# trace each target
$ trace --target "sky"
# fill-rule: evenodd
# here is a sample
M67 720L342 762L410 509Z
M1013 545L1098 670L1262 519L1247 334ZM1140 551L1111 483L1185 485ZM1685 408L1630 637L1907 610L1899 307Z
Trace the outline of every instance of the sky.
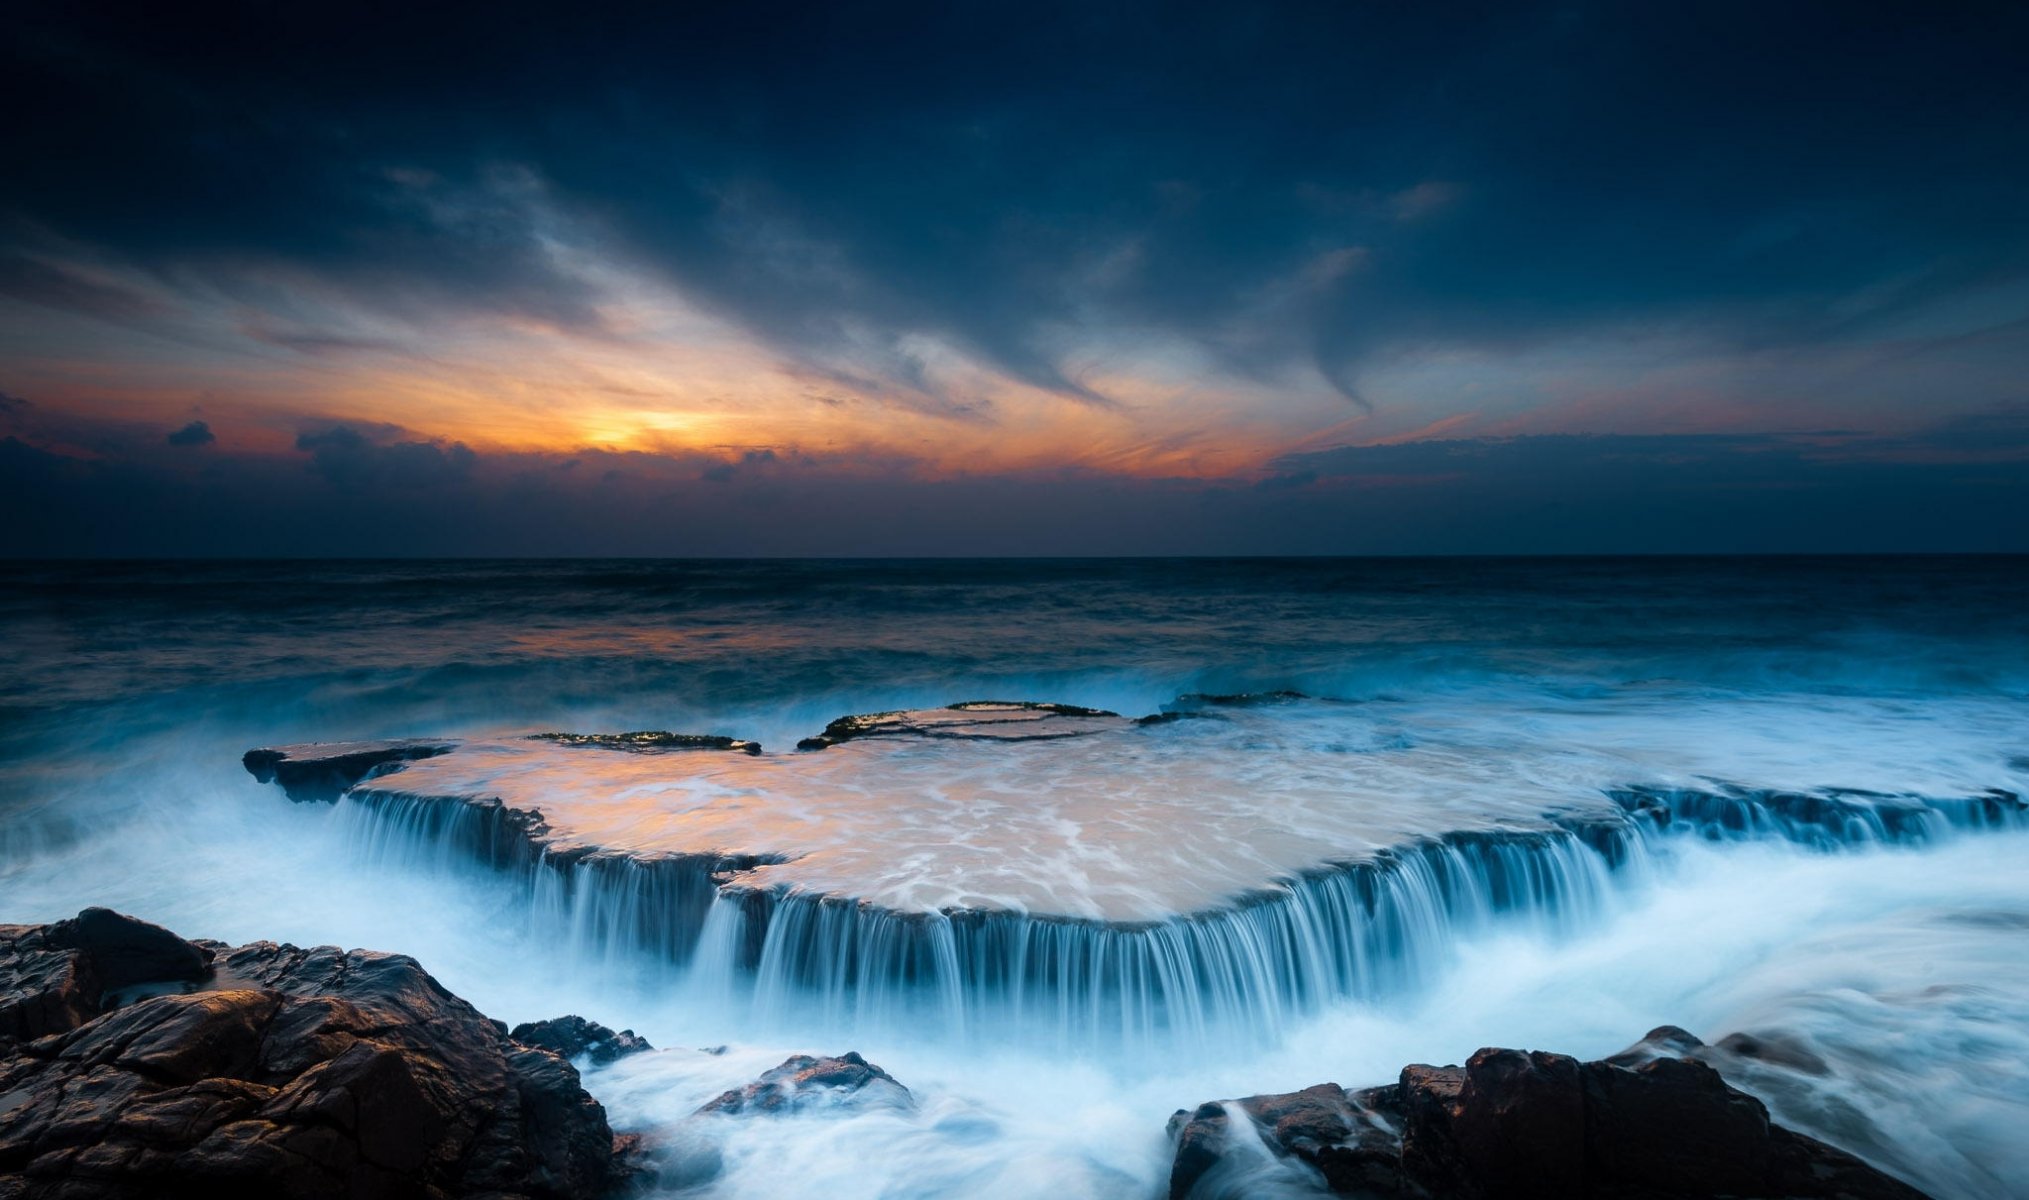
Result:
M2029 551L2029 9L2019 4L902 4L670 4L640 15L595 6L29 3L10 5L0 70L0 555L914 555Z

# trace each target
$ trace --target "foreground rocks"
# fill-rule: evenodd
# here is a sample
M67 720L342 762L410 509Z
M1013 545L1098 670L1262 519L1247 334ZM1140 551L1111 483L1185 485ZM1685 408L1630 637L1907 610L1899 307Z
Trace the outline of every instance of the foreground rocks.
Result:
M0 926L0 1198L286 1197L479 1196L559 1200L604 1196L625 1173L602 1107L581 1089L575 1068L554 1051L519 1043L405 956L259 943L236 947L183 940L158 927L99 908L47 926Z
M793 1056L762 1074L755 1082L727 1091L700 1108L694 1115L791 1112L820 1108L855 1108L867 1106L908 1107L913 1104L912 1093L884 1070L868 1062L856 1051L839 1057Z
M1504 1049L1482 1049L1462 1067L1408 1066L1395 1084L1346 1093L1336 1083L1179 1111L1169 1123L1175 1150L1170 1189L1172 1199L1250 1195L1266 1174L1302 1163L1331 1193L1354 1196L1633 1200L1730 1196L1840 1200L1922 1200L1922 1194L1843 1152L1773 1124L1761 1102L1731 1087L1707 1064L1681 1055L1701 1046L1685 1031L1665 1026L1622 1055L1586 1064L1564 1055Z
M650 1043L630 1029L616 1032L605 1026L575 1015L518 1025L511 1032L510 1037L519 1043L551 1050L569 1060L585 1057L594 1066L604 1066L632 1054L654 1049Z
M876 1111L907 1112L915 1107L914 1097L906 1087L855 1051L837 1057L796 1054L745 1085L722 1092L673 1128L660 1132L654 1144L643 1151L639 1166L660 1188L677 1190L702 1188L721 1176L725 1167L723 1148L730 1121L760 1120L765 1122L791 1115L850 1115Z

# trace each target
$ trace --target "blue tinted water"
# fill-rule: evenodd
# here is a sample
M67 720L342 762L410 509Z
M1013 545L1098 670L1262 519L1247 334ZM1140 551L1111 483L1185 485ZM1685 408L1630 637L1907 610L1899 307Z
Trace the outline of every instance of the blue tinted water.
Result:
M1165 1065L1005 1041L988 1049L929 1030L908 1038L837 1013L755 1015L739 999L686 992L621 947L569 954L509 882L454 858L365 856L333 809L289 805L238 768L250 745L417 734L658 728L756 738L782 752L839 714L988 698L1046 699L1146 715L1196 693L1295 691L1389 713L1389 728L1454 753L1494 756L1531 779L1599 788L1639 780L1588 776L1597 762L1770 786L2029 791L2029 560L1925 559L11 564L0 569L0 920L43 920L107 902L195 935L339 942L416 953L451 985L510 1021L577 1009L679 1048L590 1078L624 1119L661 1125L790 1051L860 1048L918 1088L924 1111L718 1130L717 1194L775 1195L786 1179L823 1179L840 1194L1146 1194L1163 1172L1162 1122L1171 1107L1240 1092L1384 1078L1409 1058L1459 1058L1486 1042L1605 1054L1667 1019L1713 1038L1738 1028L1789 1028L1838 1067L1829 1084L1755 1081L1783 1115L1951 1196L2029 1193L2029 1158L2007 1132L2029 1114L2019 1030L2029 1025L2019 834L1828 857L1774 844L1686 848L1651 881L1585 913L1586 929L1493 928L1445 942L1414 992L1346 1001L1294 1023ZM724 1041L724 1057L681 1050Z

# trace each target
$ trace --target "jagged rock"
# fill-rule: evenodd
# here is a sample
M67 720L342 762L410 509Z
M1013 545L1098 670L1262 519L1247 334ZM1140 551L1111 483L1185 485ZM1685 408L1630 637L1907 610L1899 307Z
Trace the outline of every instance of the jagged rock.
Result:
M212 952L182 939L160 927L101 908L88 908L75 917L45 926L0 926L0 970L7 986L0 994L0 1046L10 1041L27 1041L71 1030L98 1013L105 993L146 982L181 983L200 979L209 974Z
M243 756L243 765L261 783L277 782L289 798L300 802L334 801L349 788L388 766L444 754L456 748L456 741L407 740L320 743L252 749Z
M798 741L798 750L822 750L846 741L874 737L909 737L983 740L1036 739L1078 736L1133 724L1113 712L1072 705L1021 701L970 701L936 709L882 712L841 717L830 722L821 734Z
M631 1054L654 1049L650 1043L630 1029L618 1032L576 1014L515 1026L510 1035L517 1042L551 1050L571 1060L586 1056L592 1064L603 1066Z
M1698 1040L1676 1027L1662 1027L1622 1054L1591 1063L1543 1052L1483 1048L1462 1067L1408 1066L1396 1084L1348 1094L1334 1084L1179 1111L1169 1125L1176 1150L1169 1189L1173 1199L1226 1194L1223 1183L1236 1112L1251 1122L1263 1146L1313 1169L1331 1193L1362 1196L1628 1200L1734 1196L1838 1200L1921 1200L1921 1193L1845 1153L1773 1124L1760 1101L1730 1087L1709 1064L1679 1055L1703 1049Z
M1723 840L1759 830L1780 829L1785 839L1808 845L1834 846L1851 841L1855 829L1865 830L1870 839L1899 844L1923 843L1934 837L1936 817L1942 812L1952 824L1985 827L2014 825L2029 815L2029 807L2015 793L1993 787L1977 795L1933 798L1911 794L1892 795L1850 788L1828 788L1816 793L1757 788L1716 781L1710 789L1638 785L1607 789L1605 795L1627 814L1653 826L1709 840Z
M622 1172L603 1110L582 1088L570 1063L550 1051L519 1044L405 956L257 943L236 948L188 942L160 928L103 910L87 910L77 918L45 926L0 926L0 1195L12 1200L82 1200L231 1195L324 1198L377 1196L587 1198L603 1194Z
M1664 1025L1652 1030L1633 1045L1602 1060L1620 1066L1633 1068L1660 1057L1684 1057L1693 1055L1706 1046L1699 1038L1678 1026Z
M1320 1084L1291 1094L1257 1096L1234 1102L1260 1129L1262 1139L1317 1169L1331 1189L1340 1193L1395 1195L1400 1189L1399 1113L1393 1111L1394 1088L1375 1088L1351 1095L1335 1084ZM1232 1137L1230 1105L1213 1101L1192 1112L1180 1111L1171 1118L1169 1132L1176 1145L1172 1183L1181 1180L1186 1193L1218 1166Z
M582 734L562 732L546 732L528 735L529 739L577 747L587 747L639 752L702 750L727 750L758 756L762 751L761 743L725 736L675 733L666 731L633 731L613 734Z
M1295 703L1312 699L1304 693L1287 688L1263 692L1225 693L1183 693L1175 700L1163 706L1163 711L1184 713L1206 708L1260 707Z
M910 1091L878 1066L868 1063L858 1052L849 1052L839 1057L793 1056L742 1088L728 1090L699 1109L697 1115L754 1112L782 1112L824 1106L875 1106L906 1107L914 1103Z

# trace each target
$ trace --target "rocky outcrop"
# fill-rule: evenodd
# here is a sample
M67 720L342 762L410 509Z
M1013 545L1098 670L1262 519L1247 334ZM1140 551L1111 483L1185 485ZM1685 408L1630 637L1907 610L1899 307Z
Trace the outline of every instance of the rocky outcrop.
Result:
M1592 800L1438 814L1424 835L1364 815L1330 782L1345 763L1319 758L1277 764L1294 823L1259 818L1284 801L1254 794L1247 772L1199 774L1190 735L1150 731L1095 709L1025 702L979 702L839 719L816 742L835 751L750 759L736 742L655 733L470 740L419 761L384 761L346 793L348 819L368 828L373 854L450 853L506 873L530 902L573 896L588 944L686 965L707 953L711 971L753 978L760 993L884 1007L889 996L937 997L948 1021L990 1021L1007 1008L1063 1011L1070 1034L1088 1044L1206 1023L1303 1017L1341 998L1374 998L1427 981L1453 940L1501 922L1548 917L1573 926L1595 919L1616 887L1677 841L1764 838L1821 847L1915 842L1961 829L2029 826L2029 810L2008 793L1939 797L1630 786ZM360 765L373 756L343 744L254 751L256 772ZM1300 702L1272 693L1181 698L1215 723L1244 723L1250 706ZM1147 765L1163 783L1113 787L1106 780ZM1022 775L1020 803L1001 792L1011 770ZM1342 747L1289 748L1290 754L1343 756ZM1237 761L1223 750L1202 765Z
M936 709L882 712L841 717L830 722L821 734L798 741L798 750L822 750L847 741L875 737L905 737L978 740L1025 740L1080 736L1133 724L1114 712L1072 705L1021 701L970 701Z
M400 740L320 743L252 749L243 756L243 765L261 783L277 782L289 798L300 802L332 802L351 787L390 765L446 754L457 747L457 741Z
M517 1042L405 956L259 943L238 947L184 940L155 926L98 908L48 926L0 926L0 1197L81 1200L228 1195L293 1197L480 1196L577 1200L607 1193L622 1174L605 1114L563 1056Z
M909 1090L855 1051L836 1057L794 1055L746 1085L725 1091L673 1127L660 1131L653 1144L644 1148L634 1161L659 1192L701 1189L725 1170L724 1140L730 1127L722 1118L770 1118L790 1114L852 1113L873 1110L908 1110L915 1105ZM703 1053L723 1053L723 1047Z
M457 739L398 739L378 741L313 743L252 749L243 754L243 764L259 783L277 783L290 799L302 802L331 802L359 783L410 762L451 753L467 743ZM697 751L727 751L757 756L762 750L760 743L725 736L675 733L664 731L638 731L612 734L551 732L528 735L528 739L577 748L605 749L645 753Z
M45 926L0 926L0 1048L68 1032L97 1016L107 996L147 983L182 984L208 977L215 952L157 927L102 908L89 908L72 918Z
M529 739L576 747L586 747L648 753L671 751L704 750L728 750L757 756L763 751L760 743L726 736L676 733L665 731L634 731L614 734L583 734L560 732L547 732L528 735Z
M1768 836L1826 850L1859 842L1914 844L1929 841L1948 829L1994 829L2018 827L2029 818L2029 805L2015 792L1993 787L1975 795L1951 797L1892 795L1840 787L1804 792L1749 787L1715 781L1708 789L1638 785L1608 789L1605 793L1624 813L1658 831L1709 840Z
M551 1050L571 1060L583 1057L596 1066L608 1065L622 1057L654 1049L650 1043L630 1029L616 1032L607 1027L577 1015L566 1016L515 1026L510 1035L516 1042Z
M1550 1053L1484 1048L1461 1067L1406 1066L1397 1083L1350 1093L1326 1083L1294 1093L1211 1103L1174 1115L1169 1129L1175 1146L1170 1192L1173 1200L1245 1194L1245 1149L1258 1145L1283 1162L1302 1164L1326 1192L1356 1196L1630 1200L1731 1196L1839 1200L1921 1200L1921 1193L1837 1149L1773 1124L1760 1101L1727 1085L1712 1066L1681 1055L1701 1048L1695 1037L1666 1026L1623 1054L1592 1063Z
M743 1087L726 1091L699 1109L696 1115L789 1112L814 1108L875 1106L906 1107L913 1105L912 1093L881 1068L868 1062L855 1051L839 1057L793 1056Z
M1374 1088L1351 1094L1329 1082L1288 1094L1256 1096L1233 1102L1209 1102L1193 1112L1180 1111L1171 1118L1169 1131L1175 1146L1171 1177L1171 1196L1241 1194L1230 1157L1236 1139L1235 1119L1247 1120L1258 1126L1260 1143L1280 1154L1293 1157L1315 1170L1334 1193L1357 1195L1369 1192L1383 1196L1401 1195L1399 1116L1394 1087Z

